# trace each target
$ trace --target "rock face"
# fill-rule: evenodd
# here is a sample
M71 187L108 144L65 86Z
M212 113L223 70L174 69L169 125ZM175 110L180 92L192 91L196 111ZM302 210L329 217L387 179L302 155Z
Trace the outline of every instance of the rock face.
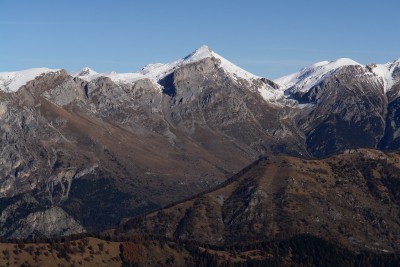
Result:
M38 202L35 198L24 195L10 199L5 203L7 201L2 200L2 211L0 217L1 236L9 238L42 237L50 237L66 235L70 235L76 233L86 232L85 228L83 227L60 207L47 208L42 204Z
M359 66L345 66L329 78L325 79L304 94L295 94L296 99L303 103L311 103L314 107L299 121L306 135L306 143L308 151L315 157L320 157L342 151L348 148L369 147L376 147L384 133L385 127L385 119L387 107L387 98L383 91L382 84L375 77L365 78L372 74L367 73L363 67Z
M75 220L65 212L62 208L58 207L54 207L43 211L39 211L31 213L25 218L19 221L13 223L12 227L8 228L6 233L2 235L12 238L22 238L34 236L55 237L60 236L64 236L79 233L85 232L85 229Z
M387 92L388 102L386 121L386 125L385 134L380 143L379 146L382 149L396 150L400 149L400 92L400 68L397 64L394 68L392 74L394 81L390 91Z
M325 239L337 241L348 248L400 252L400 221L398 215L400 211L398 190L400 167L400 153L384 154L378 150L364 150L351 151L321 160L306 160L288 157L276 157L260 161L246 169L223 186L215 190L167 208L127 222L123 227L128 231L139 231L152 234L159 234L180 239L225 246L252 243L291 237L297 234L306 233Z
M229 62L206 47L202 47L187 57L169 64L157 64L146 66L140 73L116 74L100 74L88 69L73 75L61 70L49 71L30 80L17 90L0 91L0 205L3 209L3 235L10 236L66 234L68 226L77 231L96 231L117 225L122 220L188 197L214 187L251 162L263 155L289 155L305 157L324 157L350 148L375 147L391 150L399 148L399 104L398 61L387 67L391 78L387 81L375 73L377 67L356 65L337 67L339 63L331 64L335 69L324 68L320 78L315 80L315 71L301 73L302 81L314 81L310 88L291 86L252 75ZM46 232L41 228L28 228L26 221L33 225L32 219L46 221L64 216L71 224ZM6 76L1 86L18 83ZM21 221L21 229L12 228L11 221ZM13 210L19 211L11 216Z

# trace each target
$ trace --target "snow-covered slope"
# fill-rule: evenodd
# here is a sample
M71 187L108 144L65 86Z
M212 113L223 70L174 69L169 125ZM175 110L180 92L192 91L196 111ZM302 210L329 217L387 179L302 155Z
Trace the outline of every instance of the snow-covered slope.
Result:
M294 91L298 91L305 92L324 79L334 74L338 70L344 66L355 65L362 65L351 59L345 58L341 58L334 61L325 61L319 62L304 68L299 71L284 77L274 80L274 82L278 84L283 91L290 88Z
M390 90L393 85L394 85L396 81L396 77L394 77L394 73L395 71L399 71L400 67L400 59L384 64L373 64L369 65L374 73L379 77L382 79L383 84L385 92ZM399 79L398 77L397 80Z
M231 75L232 77L236 78L236 77L244 79L254 79L261 78L257 76L250 73L246 71L234 64L224 58L211 50L206 46L202 46L197 50L195 51L194 56L196 59L196 53L197 51L201 56L201 54L206 55L208 55L208 57L213 57L220 60L220 66L224 69L226 73ZM208 51L208 53L206 52L200 53L198 51L202 52L201 51L203 50Z
M118 73L114 72L104 73L99 73L87 67L86 67L81 70L77 72L73 73L71 73L71 76L75 77L79 77L79 78L87 81L91 81L96 79L100 77L107 77L114 81L116 83L132 83L140 79L146 78L145 77L145 76L139 73Z
M288 102L285 100L287 100L285 96L283 91L281 90L272 89L271 87L266 84L265 83L262 87L258 88L258 91L264 100L269 101L276 104L284 102Z
M20 71L10 72L0 72L0 90L8 92L13 92L17 91L20 87L26 84L27 82L32 80L41 75L51 72L55 72L59 71L59 69L37 68L32 68L34 69L29 69Z

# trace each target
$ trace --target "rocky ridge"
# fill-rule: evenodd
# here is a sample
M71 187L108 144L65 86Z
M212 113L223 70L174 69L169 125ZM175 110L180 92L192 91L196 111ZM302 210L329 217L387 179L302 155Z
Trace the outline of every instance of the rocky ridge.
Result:
M322 160L307 160L285 156L261 159L244 169L221 186L214 190L166 208L132 220L124 224L125 232L138 232L189 241L221 246L242 245L290 238L297 235L306 233L327 240L331 240L347 248L354 250L370 250L399 253L400 249L399 237L400 231L398 186L400 179L400 156L398 152L386 154L376 150L351 150Z

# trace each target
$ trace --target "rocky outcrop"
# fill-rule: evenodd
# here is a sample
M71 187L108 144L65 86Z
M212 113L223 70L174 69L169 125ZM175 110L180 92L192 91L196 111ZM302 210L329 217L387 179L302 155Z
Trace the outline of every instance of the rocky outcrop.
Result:
M65 212L62 208L58 207L54 207L49 209L42 211L33 212L21 220L15 221L13 225L4 232L1 234L10 238L42 237L52 237L72 235L73 234L86 232L84 228L75 220Z

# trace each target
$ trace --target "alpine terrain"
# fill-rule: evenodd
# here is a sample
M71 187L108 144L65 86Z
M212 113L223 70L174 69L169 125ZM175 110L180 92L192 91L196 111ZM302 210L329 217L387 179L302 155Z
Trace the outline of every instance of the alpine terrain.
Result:
M73 74L61 69L39 68L0 74L0 236L7 238L54 237L97 232L117 227L119 232L162 236L166 238L222 246L287 239L303 234L337 242L351 250L372 250L398 253L400 249L399 187L400 183L400 131L400 60L382 64L363 65L346 58L316 63L290 75L274 80L256 76L235 65L203 45L188 56L167 64L149 64L137 73L99 73L87 67Z

